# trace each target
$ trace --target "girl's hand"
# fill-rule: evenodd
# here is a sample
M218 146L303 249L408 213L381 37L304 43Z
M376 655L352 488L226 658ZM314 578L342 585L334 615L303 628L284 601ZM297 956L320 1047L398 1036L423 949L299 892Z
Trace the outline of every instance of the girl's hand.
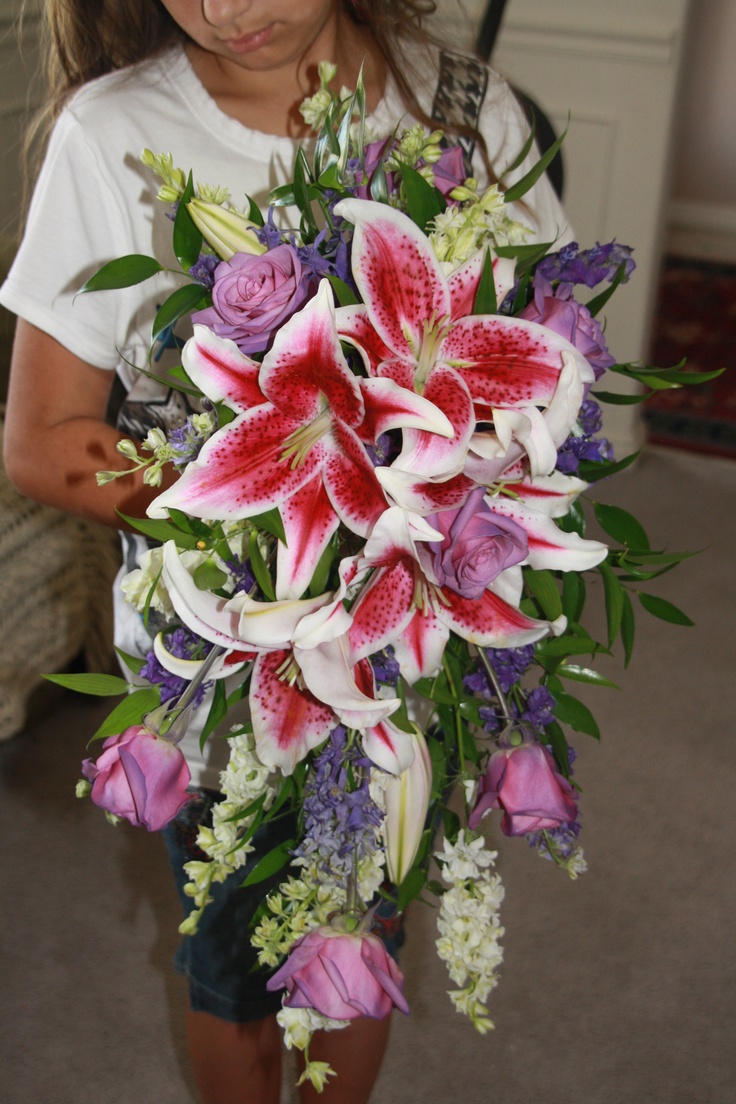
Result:
M115 508L131 516L144 516L147 504L162 490L144 485L141 472L99 487L95 475L102 470L118 470L125 464L116 448L121 434L104 421L114 373L96 367L78 358L49 335L22 319L18 319L13 352L4 439L4 459L7 475L21 494L46 504L116 528L124 528Z

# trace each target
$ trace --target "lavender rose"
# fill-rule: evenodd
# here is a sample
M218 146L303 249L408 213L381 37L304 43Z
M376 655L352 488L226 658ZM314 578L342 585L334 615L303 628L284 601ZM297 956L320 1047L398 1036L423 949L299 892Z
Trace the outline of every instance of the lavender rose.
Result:
M239 252L216 268L212 292L213 306L192 314L192 322L205 325L220 337L232 339L247 355L266 351L276 330L304 304L311 294L311 273L303 267L295 248L289 244L282 244L259 256Z
M287 960L266 985L269 992L286 987L285 1007L312 1008L330 1018L351 1020L360 1017L379 1019L386 1017L394 1006L408 1014L409 1008L403 993L403 975L379 938L367 932L348 933L335 926L322 926L311 931L296 942Z
M144 826L150 831L160 830L175 816L189 798L187 790L190 780L190 772L183 754L179 748L169 740L154 734L139 724L108 738L103 745L102 753L95 763L89 758L82 763L82 771L85 778L92 783L91 798L97 805L137 826Z
M563 282L553 289L549 281L537 272L534 281L534 298L521 313L520 317L543 325L567 339L585 356L593 369L596 379L600 378L604 371L616 362L609 352L600 325L587 308L572 298L573 286Z
M438 585L448 587L466 598L478 599L493 580L505 569L521 562L526 558L528 550L527 534L519 525L510 519L493 512L484 500L485 488L477 487L470 494L461 508L430 515L426 520L443 534L442 542L422 542L418 547L423 566L430 569Z
M469 819L469 827L475 830L486 813L492 809L504 809L500 827L506 835L513 836L549 829L555 829L575 821L578 807L572 797L573 789L569 782L558 772L552 755L539 744L532 743L499 750L491 756L485 774L480 780L478 801Z

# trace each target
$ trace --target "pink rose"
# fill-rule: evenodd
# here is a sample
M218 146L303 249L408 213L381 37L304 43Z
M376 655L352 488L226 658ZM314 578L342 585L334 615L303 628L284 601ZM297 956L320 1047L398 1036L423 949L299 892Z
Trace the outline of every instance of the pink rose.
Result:
M381 1019L387 1016L394 1006L408 1014L409 1007L403 994L403 975L379 938L367 932L346 933L333 926L322 926L310 932L297 941L285 963L267 983L269 992L286 987L285 1006L296 1008L312 1008L326 1016L336 1019L351 1019L362 1017Z
M577 806L572 796L572 786L557 770L552 755L540 744L525 744L520 746L499 750L491 756L485 774L480 781L478 801L469 818L469 827L475 831L483 817L489 810L499 808L504 810L501 825L502 831L509 836L522 835L544 829L552 829L573 822L577 815Z
M615 361L608 351L603 332L599 324L587 308L572 298L573 284L561 283L554 289L546 278L537 275L534 282L534 298L520 314L521 318L535 322L547 327L569 341L586 357L598 379Z
M190 772L183 754L179 748L169 740L154 734L139 724L104 741L102 753L95 763L89 758L82 763L82 773L92 783L91 798L97 805L137 826L143 825L150 831L160 830L171 820L188 800L187 787L190 781Z
M304 304L310 294L310 271L303 268L295 247L284 243L261 255L237 253L229 260L218 265L215 271L215 282L212 292L213 306L192 314L193 322L205 325L219 337L232 339L247 355L266 351L276 330Z
M428 517L427 522L442 533L444 538L442 542L423 542L418 546L420 558L425 566L430 566L438 584L448 587L466 598L479 599L487 586L505 569L521 562L526 558L528 550L528 535L519 525L510 519L494 513L484 500L485 488L477 487L470 494L461 508L441 512Z

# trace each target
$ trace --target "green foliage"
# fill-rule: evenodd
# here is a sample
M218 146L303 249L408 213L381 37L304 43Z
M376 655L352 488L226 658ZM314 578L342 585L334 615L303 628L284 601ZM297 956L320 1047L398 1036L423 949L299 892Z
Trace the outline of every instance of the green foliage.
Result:
M81 288L79 294L95 291L123 289L143 282L160 272L164 271L164 267L155 259L144 255L132 254L114 260L102 266Z
M188 209L188 204L195 194L192 175L190 171L184 192L179 201L174 223L173 240L174 252L178 261L185 273L197 263L202 248L203 236L194 223Z

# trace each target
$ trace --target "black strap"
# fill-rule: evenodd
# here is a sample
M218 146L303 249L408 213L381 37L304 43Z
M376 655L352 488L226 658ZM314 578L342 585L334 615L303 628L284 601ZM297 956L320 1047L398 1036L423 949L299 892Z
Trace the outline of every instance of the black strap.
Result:
M490 60L499 32L507 0L489 0L480 30L476 45L476 51L479 57L486 61Z
M448 125L478 129L481 108L486 94L488 83L488 72L486 66L473 57L444 50L440 52L439 77L431 114L438 122ZM463 151L467 175L472 175L471 160L476 143L470 136L459 134L458 142Z

